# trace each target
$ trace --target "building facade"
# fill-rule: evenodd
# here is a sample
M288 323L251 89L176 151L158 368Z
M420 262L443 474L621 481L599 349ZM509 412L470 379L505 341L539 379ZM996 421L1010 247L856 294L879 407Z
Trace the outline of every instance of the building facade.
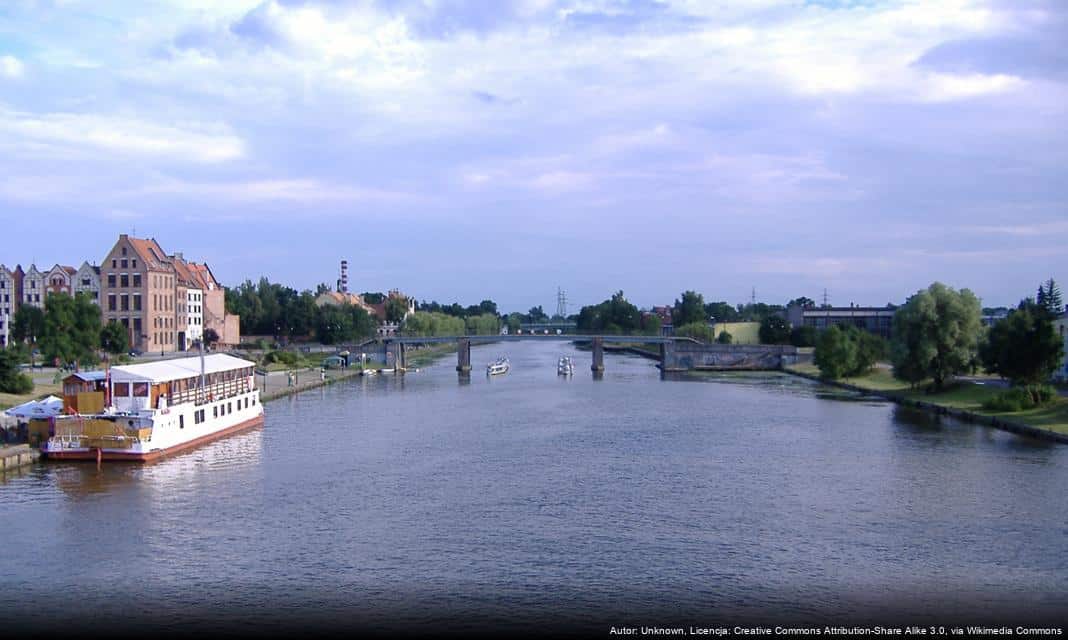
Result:
M100 303L100 267L83 262L82 266L78 269L73 278L73 289L75 294L82 293L87 294L99 307Z
M0 263L0 348L8 346L11 340L10 335L11 322L19 304L19 295L17 291L22 283L17 283L16 278L21 278L21 269L13 270L8 269L4 264Z
M174 351L177 347L175 312L175 276L174 269L163 250L154 239L137 239L123 233L101 264L101 298L102 320L104 324L114 321L123 325L127 330L131 348L143 351Z
M851 325L888 339L891 337L893 317L897 308L889 304L885 307L862 307L858 306L817 308L792 305L787 310L787 320L793 327L810 326L820 331L833 326L842 326Z
M1055 371L1053 376L1055 380L1062 381L1068 381L1068 310L1059 316L1054 322L1054 328L1058 335L1062 340L1064 351L1060 367Z
M45 298L46 274L38 270L34 264L31 264L30 268L23 274L20 301L20 305L28 305L43 308Z
M45 274L45 287L46 295L53 293L64 293L73 297L74 290L73 285L74 281L74 277L77 271L74 267L64 265L56 264Z

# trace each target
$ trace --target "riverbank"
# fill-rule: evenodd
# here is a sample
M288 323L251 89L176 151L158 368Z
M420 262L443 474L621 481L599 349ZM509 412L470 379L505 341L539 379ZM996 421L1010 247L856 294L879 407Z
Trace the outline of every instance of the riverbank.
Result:
M894 379L888 369L880 368L864 376L834 380L820 379L818 368L808 363L784 367L785 372L833 386L880 397L904 405L918 408L966 421L1038 438L1068 443L1068 399L1058 398L1044 407L1011 413L989 411L982 407L983 402L1005 389L961 381L938 393L929 393L921 389L911 389L907 383Z
M326 370L321 377L319 371L312 369L296 372L296 382L291 386L282 386L275 390L269 389L261 389L261 402L268 402L304 391L325 386L360 375L361 370L358 366L346 369L334 370ZM304 380L300 381L303 375Z

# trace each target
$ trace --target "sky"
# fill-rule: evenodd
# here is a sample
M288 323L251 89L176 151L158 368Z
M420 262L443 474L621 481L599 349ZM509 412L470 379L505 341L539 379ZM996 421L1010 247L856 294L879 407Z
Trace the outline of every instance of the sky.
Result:
M710 300L784 302L801 295L839 305L898 303L935 280L973 290L987 306L1012 305L1048 278L1064 279L1068 220L1068 4L1058 0L928 1L380 0L6 0L0 4L0 264L100 262L120 233L156 238L165 249L208 264L228 287L262 276L301 289L337 281L339 260L348 259L351 291L401 290L419 299L470 304L493 298L502 311L555 310L557 287L566 291L571 313L620 291L640 307L671 303L688 289Z

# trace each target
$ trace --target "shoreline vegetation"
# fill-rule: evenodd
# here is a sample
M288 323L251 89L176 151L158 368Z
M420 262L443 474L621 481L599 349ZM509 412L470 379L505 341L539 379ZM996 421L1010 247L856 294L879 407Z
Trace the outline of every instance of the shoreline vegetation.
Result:
M913 389L908 383L893 378L889 369L879 367L864 375L833 380L821 378L817 366L810 364L797 364L784 367L783 372L813 380L824 384L880 397L901 404L927 410L942 415L948 415L965 421L983 424L1011 432L1068 443L1068 398L1057 397L1044 406L1013 412L1001 412L984 409L982 404L1006 389L958 379L941 391L931 393L922 384Z

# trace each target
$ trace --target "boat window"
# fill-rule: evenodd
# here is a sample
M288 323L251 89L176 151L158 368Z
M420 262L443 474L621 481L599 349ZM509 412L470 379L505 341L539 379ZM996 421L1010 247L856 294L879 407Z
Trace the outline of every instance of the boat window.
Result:
M119 397L124 397L129 395L129 384L124 382L119 383L114 383L114 396Z
M138 382L133 384L133 395L136 397L148 397L149 393L149 383Z
M218 406L214 406L213 409L213 417L218 418Z
M184 429L184 416L180 415L179 416L179 425L180 429Z

